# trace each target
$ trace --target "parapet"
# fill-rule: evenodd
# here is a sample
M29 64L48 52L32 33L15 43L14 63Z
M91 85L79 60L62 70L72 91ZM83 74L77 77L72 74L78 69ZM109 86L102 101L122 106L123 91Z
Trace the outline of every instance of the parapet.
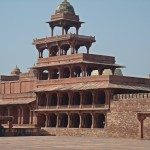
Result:
M150 93L135 93L133 94L117 94L113 96L113 100L117 100L115 101L119 100L132 99L145 99L150 98Z
M5 75L1 75L0 78L0 82L7 81L15 81L19 80L19 76L17 75L8 75L10 76Z

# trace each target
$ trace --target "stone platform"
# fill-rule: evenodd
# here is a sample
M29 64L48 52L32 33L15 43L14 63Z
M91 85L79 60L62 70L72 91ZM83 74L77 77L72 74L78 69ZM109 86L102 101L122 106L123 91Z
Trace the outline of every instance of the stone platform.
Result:
M0 140L0 149L7 150L43 150L41 149L46 150L149 150L150 146L150 141L148 140L143 140L123 139L105 138L85 137L70 137L52 136L28 136L24 137L1 137Z

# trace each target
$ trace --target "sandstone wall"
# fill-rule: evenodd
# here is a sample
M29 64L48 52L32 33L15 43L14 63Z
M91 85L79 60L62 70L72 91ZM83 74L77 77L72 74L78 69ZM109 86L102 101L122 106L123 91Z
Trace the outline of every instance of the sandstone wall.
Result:
M124 95L120 95L120 97L114 98L114 99L111 103L110 111L107 115L107 134L110 136L114 137L133 138L139 138L140 136L140 124L137 118L137 111L146 111L150 110L150 94L128 94ZM146 138L150 138L150 118L147 118L144 122L144 137Z

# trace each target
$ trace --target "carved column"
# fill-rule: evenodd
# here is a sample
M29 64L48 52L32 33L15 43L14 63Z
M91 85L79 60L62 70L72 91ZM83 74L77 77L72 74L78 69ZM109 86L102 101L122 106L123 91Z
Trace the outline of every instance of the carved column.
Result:
M49 99L49 93L47 91L46 96L46 109L48 107Z
M82 90L80 93L80 108L82 108L84 95L82 94L84 94Z
M79 113L80 121L79 128L82 128L82 115L83 114Z
M18 124L21 124L21 110L19 106L18 111Z
M92 91L92 99L93 99L92 103L92 107L96 106L95 105L96 97L96 91Z
M57 119L56 128L60 127L59 126L59 114L57 112Z
M86 75L86 66L84 65L81 66L82 73L82 77L85 77Z
M45 127L48 127L48 114L46 112L45 116L46 118L45 123Z
M54 34L54 28L55 27L51 26L51 34L52 38Z
M138 114L138 116L137 116L140 123L140 136L142 140L144 136L143 133L143 127L144 121L146 118L147 117L143 114Z
M57 108L59 108L61 95L59 94L61 93L57 93Z
M92 119L92 124L91 128L93 129L95 127L94 124L95 124L94 115L95 114L91 113Z
M22 105L21 107L21 122L22 126L24 122L24 110Z
M67 128L70 128L70 113L68 113L68 123Z

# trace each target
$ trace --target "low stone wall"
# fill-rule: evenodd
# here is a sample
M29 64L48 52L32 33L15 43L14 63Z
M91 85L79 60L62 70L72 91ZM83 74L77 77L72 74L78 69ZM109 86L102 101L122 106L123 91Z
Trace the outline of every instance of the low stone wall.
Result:
M95 137L93 136L98 137L107 137L105 129L87 129L87 128L85 129L81 128L83 129L68 128L41 128L48 132L50 134L48 135L57 136L91 136Z
M110 112L108 113L107 114L107 132L108 136L114 137L133 138L140 138L140 123L137 118L137 111L148 111L150 108L150 98L142 96L142 97L135 98L137 97L127 98L122 98L111 102ZM150 139L150 118L147 118L144 122L144 137Z

